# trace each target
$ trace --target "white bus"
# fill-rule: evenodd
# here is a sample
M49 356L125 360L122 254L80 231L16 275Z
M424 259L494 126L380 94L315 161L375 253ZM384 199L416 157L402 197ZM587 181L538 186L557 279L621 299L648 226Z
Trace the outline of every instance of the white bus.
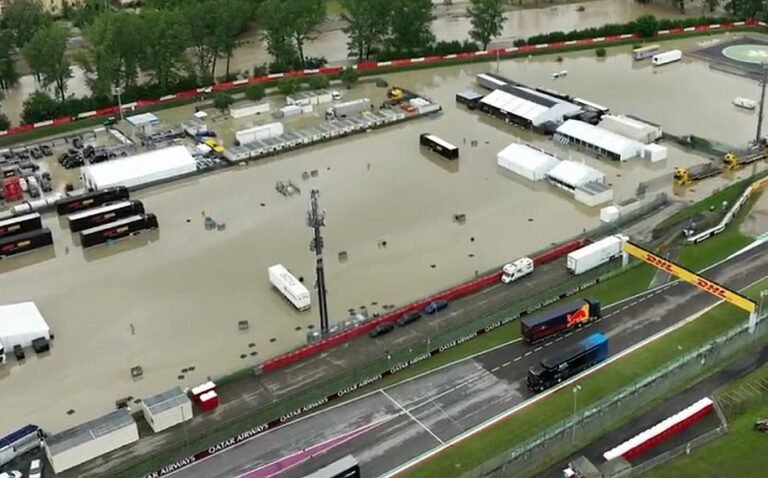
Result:
M657 54L660 53L661 49L659 45L655 44L634 49L632 52L633 59L636 61L646 59L652 57Z

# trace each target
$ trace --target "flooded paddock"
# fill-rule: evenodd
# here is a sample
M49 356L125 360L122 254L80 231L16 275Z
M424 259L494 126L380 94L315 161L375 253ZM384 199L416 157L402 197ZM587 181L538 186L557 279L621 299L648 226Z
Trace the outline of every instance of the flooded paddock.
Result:
M620 164L598 160L455 104L454 93L474 84L474 75L497 67L492 62L387 75L389 85L400 85L443 104L444 114L434 119L421 119L134 194L159 219L159 231L84 252L54 215L44 221L54 232L55 249L0 262L0 286L5 304L33 299L56 333L52 353L45 358L30 354L25 364L12 363L0 370L2 388L25 392L0 395L0 408L14 411L0 416L0 431L33 421L52 432L112 410L116 399L147 396L178 385L187 386L249 366L302 344L310 327L318 322L316 307L299 314L270 287L266 267L280 262L311 286L314 280L314 258L308 247L311 235L305 221L311 187L321 190L320 207L326 210L326 275L332 321L346 319L349 309L382 312L385 305L401 305L527 253L544 248L599 224L599 208L587 208L548 184L533 184L499 172L495 154L513 141L529 142L563 157L582 160L606 173L618 199L632 198L639 182L671 175L672 166L697 164L705 159L670 147L670 159L652 167L642 159ZM499 73L532 86L546 86L606 105L617 113L634 114L660 124L674 133L694 133L737 144L751 138L755 118L732 108L731 98L756 89L754 82L709 70L705 65L689 60L652 72L649 65L634 67L624 47L610 50L608 59L598 61L591 52L564 55L560 64L551 57L504 61L499 64ZM429 131L461 147L461 158L453 163L419 150L418 135ZM724 185L726 179L714 179L697 185L684 198L690 201ZM165 121L178 121L193 115L193 106L157 113ZM302 192L288 198L276 192L275 183L291 180ZM226 230L205 230L204 215L226 224ZM669 48L693 46L696 40L665 43ZM144 376L133 381L129 370L142 365ZM552 81L551 72L569 70L567 78ZM237 327L241 319L250 322L247 331ZM315 170L318 175L305 180L302 173ZM657 190L671 192L671 180ZM456 214L465 214L464 223L453 220Z

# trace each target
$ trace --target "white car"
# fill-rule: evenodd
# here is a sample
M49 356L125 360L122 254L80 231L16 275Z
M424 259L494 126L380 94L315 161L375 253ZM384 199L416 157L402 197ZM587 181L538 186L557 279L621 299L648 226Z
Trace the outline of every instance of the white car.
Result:
M42 463L40 459L36 459L31 462L29 470L29 478L42 478Z
M23 474L21 472L13 470L13 471L4 472L0 473L0 478L23 478Z

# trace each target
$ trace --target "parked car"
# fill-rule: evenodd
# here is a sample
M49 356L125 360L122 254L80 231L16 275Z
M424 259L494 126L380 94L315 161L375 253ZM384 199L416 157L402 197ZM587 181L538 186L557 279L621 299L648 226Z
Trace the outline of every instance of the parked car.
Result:
M405 326L420 319L423 315L418 311L414 311L412 312L408 312L404 314L396 321L399 326Z
M23 474L21 472L14 470L10 471L0 473L0 478L23 478Z
M42 478L42 463L40 459L36 459L31 461L28 478Z
M441 299L432 302L425 307L424 312L430 315L434 314L444 309L448 306L448 301Z
M50 145L44 144L45 145L41 145L41 152L46 156L51 156L54 154Z
M388 333L395 329L394 325L390 322L386 322L388 323L383 323L378 325L369 332L369 335L372 339Z

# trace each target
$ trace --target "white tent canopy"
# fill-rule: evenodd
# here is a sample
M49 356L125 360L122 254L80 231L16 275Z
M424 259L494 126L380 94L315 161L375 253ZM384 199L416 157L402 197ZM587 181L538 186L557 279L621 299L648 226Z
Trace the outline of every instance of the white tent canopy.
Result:
M622 161L639 155L644 145L639 142L612 132L578 120L568 120L557 128L557 133L571 139L581 143L588 148L604 152L613 156L614 158Z
M0 306L0 342L11 350L16 345L27 347L31 346L33 340L42 337L48 339L50 338L50 328L33 301L13 304Z
M512 143L497 154L497 164L502 167L528 179L534 181L545 179L546 173L559 164L559 159L552 155L527 145L516 143Z
M178 145L123 158L86 166L83 170L83 181L89 187L97 190L109 187L122 185L128 187L132 187L165 179L189 173L196 171L197 163L190 153L186 146Z
M548 180L549 180L559 187L572 191L579 187L591 182L605 183L605 175L601 172L585 164L579 162L568 160L564 160L546 174Z

